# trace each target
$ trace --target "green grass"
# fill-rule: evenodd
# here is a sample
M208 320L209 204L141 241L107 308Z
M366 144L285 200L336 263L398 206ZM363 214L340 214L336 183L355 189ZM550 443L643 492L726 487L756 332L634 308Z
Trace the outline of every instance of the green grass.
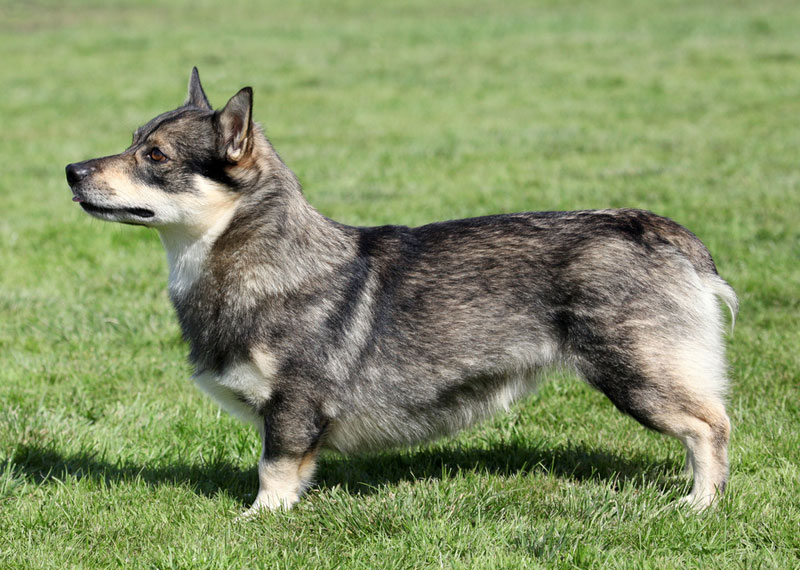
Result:
M224 9L218 2L0 2L0 457L0 567L400 568L425 567L797 567L800 562L800 36L800 4L776 0L756 2L429 2L254 2ZM255 88L255 114L286 161L299 174L311 202L329 217L351 224L409 223L510 211L630 206L651 209L691 228L711 248L722 274L739 292L742 308L729 351L732 368L732 474L729 492L717 508L698 516L673 506L689 485L680 474L684 455L678 443L644 430L599 395L568 376L557 376L530 399L492 421L434 445L347 459L328 454L321 460L318 483L296 509L237 524L234 519L255 496L257 434L219 411L190 385L184 347L167 298L165 258L155 232L92 221L71 202L62 169L68 162L119 152L136 126L183 101L191 65L198 65L212 103L221 106L241 85Z

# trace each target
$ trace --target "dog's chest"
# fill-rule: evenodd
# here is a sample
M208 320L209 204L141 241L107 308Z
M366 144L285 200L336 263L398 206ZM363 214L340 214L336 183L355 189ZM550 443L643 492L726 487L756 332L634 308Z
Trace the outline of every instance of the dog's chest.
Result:
M259 420L258 410L262 408L269 400L273 391L275 376L271 358L264 353L255 353L253 359L240 362L229 366L220 373L208 372L199 372L192 377L196 385L214 399L223 409L245 421L257 424Z

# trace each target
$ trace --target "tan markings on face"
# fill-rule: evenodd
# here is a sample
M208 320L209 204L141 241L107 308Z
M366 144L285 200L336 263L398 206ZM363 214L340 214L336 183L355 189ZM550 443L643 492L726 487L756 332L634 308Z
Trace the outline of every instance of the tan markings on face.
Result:
M181 234L184 239L197 239L222 223L229 221L240 199L240 195L229 190L224 186L199 175L195 176L186 192L172 193L157 187L137 182L118 161L95 173L95 187L86 192L87 199L99 206L111 208L144 208L152 210L155 215L148 225L167 229L171 232Z
M224 222L226 226L241 198L240 194L231 191L225 186L196 174L193 183L193 192L170 195L170 198L184 214L180 224L186 228L187 233L192 234L199 237Z
M108 203L108 207L146 207L146 200L158 190L138 183L120 166L113 165L104 168L95 175L98 185L104 189L103 194L111 199Z

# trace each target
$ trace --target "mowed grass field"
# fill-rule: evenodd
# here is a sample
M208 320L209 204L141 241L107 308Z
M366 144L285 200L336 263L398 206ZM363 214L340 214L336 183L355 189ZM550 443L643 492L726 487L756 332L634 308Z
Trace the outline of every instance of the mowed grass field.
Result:
M329 568L746 567L800 567L800 6L795 2L525 2L254 2L225 7L215 2L0 2L0 546L1 568ZM684 456L680 443L646 430L569 374L555 374L535 395L494 419L454 437L416 448L348 458L323 455L316 484L297 508L238 523L235 519L256 496L259 443L255 431L226 415L192 386L183 342L166 293L166 259L155 231L90 220L70 199L64 164L122 151L136 126L182 103L191 66L198 66L212 104L221 105L243 85L255 88L255 115L287 163L299 174L310 202L330 218L355 225L408 224L510 211L632 207L651 209L690 228L710 247L721 273L740 295L741 311L729 347L732 383L729 410L733 424L730 489L719 505L700 516L675 506L690 484L681 474Z

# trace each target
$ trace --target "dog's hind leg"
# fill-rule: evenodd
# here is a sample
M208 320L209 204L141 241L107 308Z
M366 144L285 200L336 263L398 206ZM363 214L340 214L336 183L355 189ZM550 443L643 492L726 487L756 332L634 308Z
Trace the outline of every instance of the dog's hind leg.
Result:
M688 352L662 346L655 350L648 350L646 359L639 358L643 351L610 347L604 349L595 348L591 358L582 361L578 368L590 383L605 393L618 408L648 427L679 439L687 449L687 461L693 470L694 478L692 490L683 500L699 510L709 506L716 497L724 491L729 473L727 449L730 432L730 425L722 397L725 381L721 358L714 354L699 354L696 345ZM698 356L707 357L701 366L696 365Z
M652 401L644 405L649 425L659 431L677 438L682 441L687 451L687 461L693 473L693 484L691 492L681 500L700 510L706 508L719 496L723 493L727 484L729 469L727 450L730 432L730 423L722 402L712 397L704 397L685 392L677 385L677 393L666 397L647 398ZM636 411L641 414L642 409Z
M696 409L701 412L691 417L686 417L680 422L664 431L681 439L687 449L687 460L691 463L694 479L692 492L681 500L700 510L709 506L715 498L723 493L727 484L729 469L727 450L730 432L730 422L721 403L715 406L706 404Z

